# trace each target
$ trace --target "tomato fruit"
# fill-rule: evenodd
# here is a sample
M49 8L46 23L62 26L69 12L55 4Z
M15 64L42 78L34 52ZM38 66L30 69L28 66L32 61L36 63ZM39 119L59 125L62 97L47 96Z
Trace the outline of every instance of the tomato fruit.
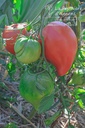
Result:
M2 36L4 40L5 38L6 43L5 47L7 51L11 53L11 54L15 54L14 47L14 45L18 36L20 35L18 34L27 35L27 31L25 27L26 25L26 23L19 23L17 24L13 24L9 26L5 26L5 28L3 32L2 31Z
M22 63L27 64L29 64L36 61L37 60L38 60L41 54L41 46L39 42L35 40L31 39L29 39L26 37L21 37L23 38L19 38L16 42L14 46L14 50L15 50L16 57L18 60L19 61Z
M75 34L73 30L66 24L62 22L58 21L55 21L48 24L48 25L43 28L42 33L42 34L44 38L44 39L45 55L46 59L56 67L57 72L59 76L62 76L66 74L70 68L75 58L77 50L77 39Z
M51 95L54 91L54 83L51 77L47 71L40 72L36 73L31 73L27 71L25 72L24 73L21 78L19 88L20 93L23 98L34 106L34 107L37 111L40 105L41 101L41 99L42 101L44 97L47 96Z

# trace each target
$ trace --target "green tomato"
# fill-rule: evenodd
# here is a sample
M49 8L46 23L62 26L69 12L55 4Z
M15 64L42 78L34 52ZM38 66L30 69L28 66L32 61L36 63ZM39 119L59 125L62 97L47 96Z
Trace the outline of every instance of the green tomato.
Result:
M21 62L21 63L28 64L29 64L36 61L40 58L41 52L41 46L39 42L35 40L26 38L27 37L23 37L19 39L18 39L15 44L14 48L17 60Z
M33 105L36 110L38 110L39 107L42 100L46 97L51 96L49 95L53 94L54 90L54 83L51 77L47 71L44 71L40 73L34 74L30 73L26 71L22 76L20 81L19 90L22 97L27 101ZM47 104L44 104L44 108L45 106Z

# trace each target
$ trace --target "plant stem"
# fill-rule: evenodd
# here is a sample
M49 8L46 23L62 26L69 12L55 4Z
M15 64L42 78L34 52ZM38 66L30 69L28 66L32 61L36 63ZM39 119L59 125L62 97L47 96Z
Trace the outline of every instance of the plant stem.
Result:
M33 107L28 118L31 120L33 118L37 111L33 108L35 107Z
M37 128L34 124L21 113L20 113L18 109L9 102L7 102L8 106L11 108L17 113L25 120L29 123L35 128Z
M0 51L0 54L8 56L10 56L10 54L2 51Z
M76 33L78 41L79 42L80 42L80 38L81 28L81 23L78 18L79 18L80 14L80 13L79 11L76 15L77 19L77 24L76 29Z
M46 10L43 10L41 14L41 24L40 35L42 42L42 56L46 61L45 57L44 52L44 38L42 34L42 30L44 26L44 11Z

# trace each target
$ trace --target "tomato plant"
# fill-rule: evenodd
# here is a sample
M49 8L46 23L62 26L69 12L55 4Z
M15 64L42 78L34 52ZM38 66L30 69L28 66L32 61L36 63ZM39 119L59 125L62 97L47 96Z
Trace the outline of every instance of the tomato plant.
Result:
M15 52L16 56L17 59L21 62L25 64L29 64L36 61L37 60L38 60L41 54L41 47L38 41L31 39L26 38L28 37L23 37L19 39L18 39L15 44L14 47Z
M84 14L85 2L80 3L80 0L45 0L19 0L21 1L15 0L1 0L0 5L0 50L0 95L0 103L2 107L1 111L1 115L2 121L8 122L7 127L17 127L11 122L15 122L19 127L26 126L32 127L30 125L35 128L38 127L42 128L46 127L57 127L56 122L62 121L61 117L66 117L66 124L58 127L74 127L78 125L73 124L73 120L71 125L71 120L76 113L76 109L78 114L79 109L85 110L85 79L84 81L85 73L85 30L83 29L85 26L81 26L85 24L85 18ZM18 115L16 119L16 114L13 114L12 118L4 118L3 109L5 108L8 116L13 109ZM3 45L5 39L5 47ZM9 110L11 106L12 110ZM25 120L22 123L22 119Z
M26 23L16 23L18 24L13 24L9 26L5 26L4 31L2 33L3 40L4 38L6 43L5 46L6 50L12 54L15 54L14 47L14 43L15 45L16 39L17 39L19 35L27 35L27 31L25 27L26 25Z
M50 23L46 26L45 26L42 32L42 34L44 38L44 39L45 55L46 59L56 67L57 72L59 76L62 76L66 74L70 68L71 67L76 55L77 49L77 38L75 34L71 28L69 26L62 22L56 21Z

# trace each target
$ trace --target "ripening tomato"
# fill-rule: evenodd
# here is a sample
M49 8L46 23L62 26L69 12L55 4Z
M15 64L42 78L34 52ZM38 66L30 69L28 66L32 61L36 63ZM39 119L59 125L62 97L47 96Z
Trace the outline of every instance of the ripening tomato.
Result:
M44 38L44 39L45 55L46 59L56 67L57 72L59 76L62 76L66 74L70 68L75 58L77 50L77 38L73 30L66 24L62 22L58 21L55 21L48 24L48 25L43 28L42 33L42 34Z
M19 23L17 24L13 24L9 26L5 26L5 28L2 34L3 39L5 39L6 43L5 47L7 51L11 53L11 54L15 54L14 47L14 45L19 34L26 35L28 34L26 28L25 29L26 23Z
M26 37L21 37L23 38L19 38L16 42L14 46L14 48L16 55L17 60L21 62L22 63L26 64L30 64L36 61L40 58L41 52L41 46L39 42L33 39L29 39Z

